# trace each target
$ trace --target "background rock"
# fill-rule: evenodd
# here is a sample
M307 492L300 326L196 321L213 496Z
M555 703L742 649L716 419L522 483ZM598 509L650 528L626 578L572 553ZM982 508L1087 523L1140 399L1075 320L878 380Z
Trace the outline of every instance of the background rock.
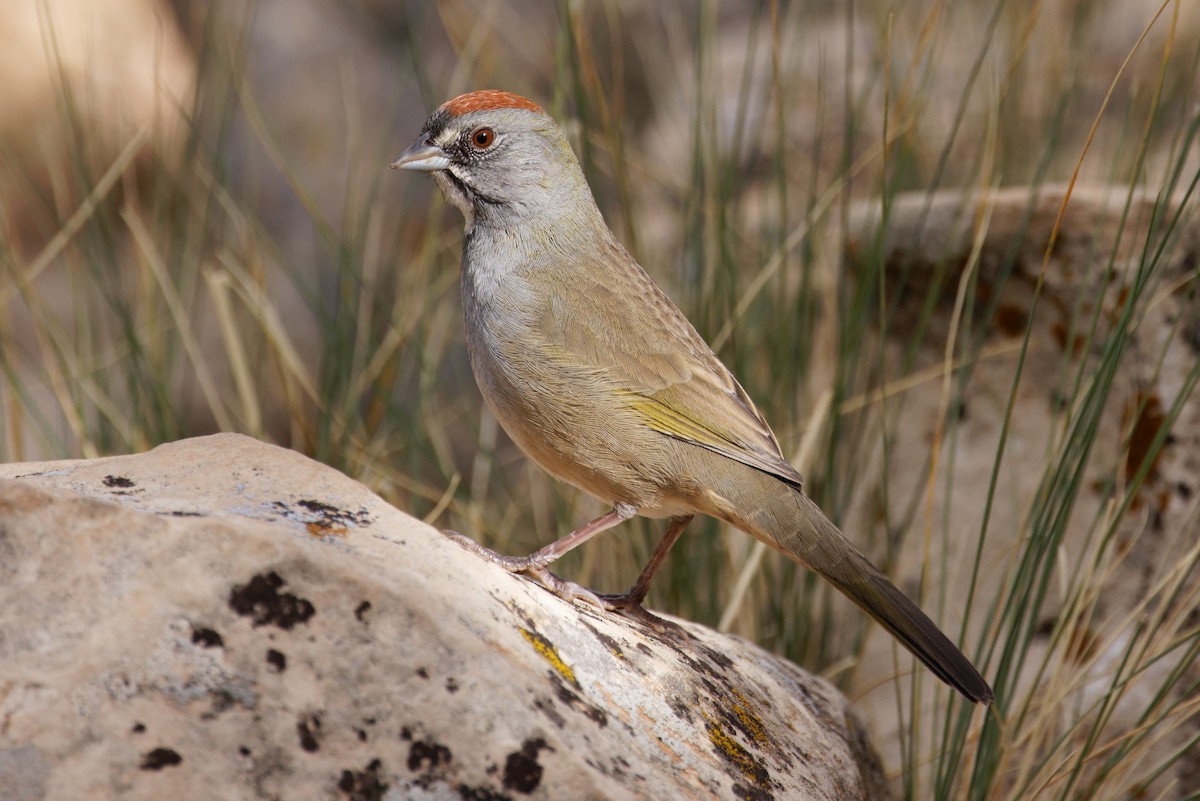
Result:
M45 216L56 211L65 219L83 199L73 180L77 170L89 168L105 170L141 130L146 136L137 163L150 170L155 150L169 161L182 148L186 114L190 113L197 85L196 64L171 9L160 0L121 0L96 4L89 0L11 0L0 5L0 77L6 92L0 115L0 233L33 243L57 233L56 228L38 231L39 226L54 222Z
M830 685L746 643L684 622L685 637L574 608L532 583L483 563L339 473L296 454L237 435L217 435L165 445L145 454L92 460L3 466L0 484L0 780L5 799L190 797L201 787L208 798L501 799L749 798L862 799L887 797L881 770L845 700Z
M1031 655L1018 667L1018 697L1068 697L1068 708L1086 710L1100 706L1133 635L1123 623L1147 614L1148 599L1165 603L1162 586L1173 567L1191 564L1197 538L1197 456L1200 452L1200 399L1188 383L1200 354L1200 306L1195 288L1200 242L1194 202L1130 188L1076 186L1047 257L1066 186L1016 187L990 192L907 193L896 197L885 232L878 231L878 205L860 204L852 214L845 241L853 259L878 258L897 297L893 329L886 341L887 380L925 375L886 403L886 424L870 419L871 475L847 507L847 530L868 532L884 504L878 488L887 483L887 518L896 526L933 532L927 544L914 537L885 562L890 576L913 597L921 596L949 633L961 630L966 598L999 598L1026 539L1045 534L1028 518L1067 438L1064 403L1074 381L1096 382L1102 359L1129 303L1138 308L1108 392L1098 396L1098 430L1086 457L1065 458L1067 468L1081 472L1058 557L1062 570L1080 574L1058 578L1040 611ZM894 645L886 633L872 626L852 686L870 689L855 698L877 739L886 765L898 759L902 721L895 716L895 691L906 692L905 682L885 682L897 672ZM1176 663L1167 658L1147 666L1101 729L1113 741L1138 728ZM1188 757L1170 766L1146 792L1171 797L1170 787L1196 787L1200 760ZM1158 756L1183 748L1200 733L1200 719L1194 717L1161 737ZM1087 577L1099 540L1095 531L1114 526L1108 568ZM1159 436L1165 436L1125 514L1111 519ZM1141 300L1133 300L1144 248L1153 253L1169 229ZM1095 607L1072 608L1066 591L1072 581L1094 585ZM1170 697L1181 700L1200 677L1200 668L1194 663L1179 666L1183 677ZM955 329L953 308L961 286L975 318ZM953 334L959 337L951 355L967 364L943 383L947 343ZM1079 743L1086 734L1055 719L1041 728ZM1182 579L1177 603L1200 596L1200 573ZM965 642L978 642L985 615L975 609ZM1062 627L1072 632L1073 647L1053 649L1051 635ZM973 580L971 566L981 531L986 531L979 575ZM1031 331L1022 364L1018 362L1027 325ZM1170 229L1161 226L1178 213L1184 222ZM885 563L882 547L871 553Z

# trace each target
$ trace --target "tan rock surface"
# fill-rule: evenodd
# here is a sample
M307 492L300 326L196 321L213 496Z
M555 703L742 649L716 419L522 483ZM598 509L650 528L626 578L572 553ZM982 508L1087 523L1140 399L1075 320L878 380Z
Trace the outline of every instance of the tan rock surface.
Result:
M688 636L656 633L629 622L572 607L530 582L485 564L336 471L296 454L237 435L218 435L165 445L142 455L0 467L0 668L0 782L6 799L116 799L209 798L501 799L702 798L857 799L887 796L877 763L844 698L824 682L744 642L683 622Z
M83 201L74 195L72 177L80 160L96 170L94 181L142 131L163 156L175 153L185 133L181 112L192 106L197 68L167 3L156 0L115 0L98 4L89 0L10 0L0 4L0 75L6 98L0 106L0 197L4 202L0 219L12 223L10 234L25 234L31 247L44 245L44 236L21 230L51 195L64 211Z

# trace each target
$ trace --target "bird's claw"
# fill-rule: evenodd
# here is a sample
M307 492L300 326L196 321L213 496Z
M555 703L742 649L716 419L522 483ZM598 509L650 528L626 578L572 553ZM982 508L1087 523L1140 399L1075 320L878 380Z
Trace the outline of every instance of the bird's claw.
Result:
M448 529L443 529L439 532L448 539L454 542L460 546L470 551L478 553L477 548L480 547L475 541L464 535L456 531Z
M470 552L511 572L527 572L545 569L545 565L530 557L516 557L502 554L484 546L466 536L452 530L442 530L441 533L449 539Z
M599 594L575 582L564 579L549 571L546 565L528 557L515 557L501 554L478 543L470 538L452 530L442 530L445 536L468 551L512 573L525 573L555 595L569 602L586 604L600 612L617 613L628 619L642 623L661 633L686 634L682 628L651 613L642 606L645 594L632 591L621 594Z
M595 607L599 612L609 611L600 595L578 583L564 579L544 568L527 568L522 571L536 580L555 595L569 602L580 602Z
M603 604L606 611L618 614L626 618L646 625L662 635L668 633L683 637L688 636L685 630L677 624L659 617L641 606L644 596L630 592L621 594L608 594L600 595L599 599Z
M556 595L568 601L579 601L595 607L601 611L608 611L600 596L582 585L563 579L549 571L546 565L530 557L517 557L500 554L457 532L443 529L443 534L462 547L480 557L501 567L511 573L525 573Z

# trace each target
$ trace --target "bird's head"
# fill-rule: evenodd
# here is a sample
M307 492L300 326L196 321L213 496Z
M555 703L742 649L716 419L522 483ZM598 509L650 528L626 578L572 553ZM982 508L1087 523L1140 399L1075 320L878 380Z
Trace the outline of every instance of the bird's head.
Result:
M464 214L468 232L478 225L510 227L550 211L593 202L577 160L558 124L535 103L516 94L495 90L485 90L468 93L443 103L429 118L415 142L390 167L430 172L449 201Z

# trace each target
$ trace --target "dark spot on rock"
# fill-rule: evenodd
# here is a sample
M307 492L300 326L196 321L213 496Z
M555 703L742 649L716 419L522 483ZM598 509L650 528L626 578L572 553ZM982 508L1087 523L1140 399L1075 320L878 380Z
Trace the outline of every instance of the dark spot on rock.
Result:
M343 536L347 534L350 526L368 525L372 520L365 509L354 511L340 509L330 504L314 499L305 499L295 502L296 510L291 504L280 501L275 502L274 506L283 517L303 523L310 534L317 537L332 536Z
M405 741L411 741L413 737L412 731L406 726L401 728L400 733L400 738Z
M223 639L218 632L210 628L202 627L197 627L193 625L192 642L200 645L205 648L218 647L223 647L224 644Z
M366 614L373 607L369 601L363 600L356 608L354 612L355 618L360 622L365 622L364 618Z
M132 733L139 734L146 732L146 726L140 722L136 722L131 729Z
M624 659L625 655L622 647L620 643L612 637L602 632L585 622L584 625L611 654L620 659Z
M348 770L343 770L337 784L337 789L351 801L382 801L389 787L388 783L381 778L382 765L379 759L373 759L362 771Z
M1051 325L1051 334L1060 349L1068 352L1073 357L1078 357L1083 353L1088 341L1084 335L1078 332L1071 334L1069 328L1061 322Z
M420 667L416 669L416 673L420 678L425 679L429 679L429 674L428 670L424 667Z
M110 488L127 489L137 486L132 480L126 477L107 475L103 480L103 485Z
M560 729L564 728L566 723L565 719L557 710L552 699L544 697L536 698L533 704L534 708L546 715L546 717Z
M464 801L512 801L511 797L485 787L471 787L464 784L460 784L457 789L459 796Z
M1125 411L1125 424L1131 432L1124 467L1124 473L1126 481L1132 480L1149 457L1144 480L1148 484L1154 480L1158 473L1158 463L1162 454L1162 446L1169 444L1164 441L1160 447L1155 446L1161 430L1166 423L1166 419L1161 402L1157 394L1138 393L1128 404Z
M450 750L443 745L429 740L423 740L412 743L407 762L409 770L414 772L421 771L428 773L449 762L452 757Z
M525 794L533 792L540 784L545 769L537 762L540 750L550 748L542 738L525 740L520 751L510 753L506 758L502 783L505 788Z
M275 571L254 576L247 584L234 587L230 594L229 604L239 615L252 617L254 627L270 624L289 631L298 623L306 622L316 613L313 605L307 600L292 594L278 592L286 583Z
M687 702L680 698L672 696L668 701L668 704L677 717L689 723L692 719L692 711L691 707Z
M329 515L336 515L340 513L337 507L331 505L314 499L299 500L296 504L316 514Z
M719 651L707 646L700 646L699 649L712 663L723 669L729 669L734 665L733 660Z
M319 743L316 735L320 730L321 723L320 718L317 714L313 713L297 723L297 730L301 747L307 752L316 752L319 748Z
M143 755L140 769L157 771L167 767L178 765L182 762L182 756L173 750L168 748L161 747L152 750Z
M676 653L680 660L691 672L696 674L708 684L710 690L715 689L704 677L720 676L719 672L716 666L710 661L706 659L699 659L686 652L680 651Z
M363 729L359 728L353 728L354 731L358 739L362 742L366 742L368 738L367 732Z
M1001 304L996 309L994 320L996 326L1002 334L1008 337L1013 337L1023 334L1028 322L1028 316L1025 310L1017 306L1008 304Z
M445 689L450 693L454 693L458 691L459 687L457 680L451 677L446 680Z
M268 649L266 653L266 661L274 668L276 672L282 673L286 670L287 662L286 655L279 651L274 649Z
M1169 499L1167 493L1161 492L1156 495L1155 501L1156 503L1151 515L1151 527L1156 531L1160 532L1165 530L1165 523L1164 510Z
M733 796L740 801L771 801L774 797L772 794L760 788L754 787L749 787L735 782L732 787Z
M243 745L239 747L238 751L241 756L246 757L251 755L251 749Z
M1061 322L1055 322L1051 327L1051 335L1060 349L1065 349L1067 344L1068 332L1067 326Z
M530 759L520 752L510 753L508 759L504 759L504 787L525 794L533 793L541 782L542 767L535 758Z
M558 699L575 711L581 712L587 717L603 727L607 726L607 713L602 709L585 701L582 697L570 689L565 683L556 680Z
M211 702L211 708L200 716L204 720L211 720L215 719L223 712L241 703L241 701L233 696L229 691L220 689L214 689L209 695Z
M1193 490L1191 486L1184 482L1181 481L1176 484L1176 491L1181 498L1185 500L1190 499L1193 493Z

